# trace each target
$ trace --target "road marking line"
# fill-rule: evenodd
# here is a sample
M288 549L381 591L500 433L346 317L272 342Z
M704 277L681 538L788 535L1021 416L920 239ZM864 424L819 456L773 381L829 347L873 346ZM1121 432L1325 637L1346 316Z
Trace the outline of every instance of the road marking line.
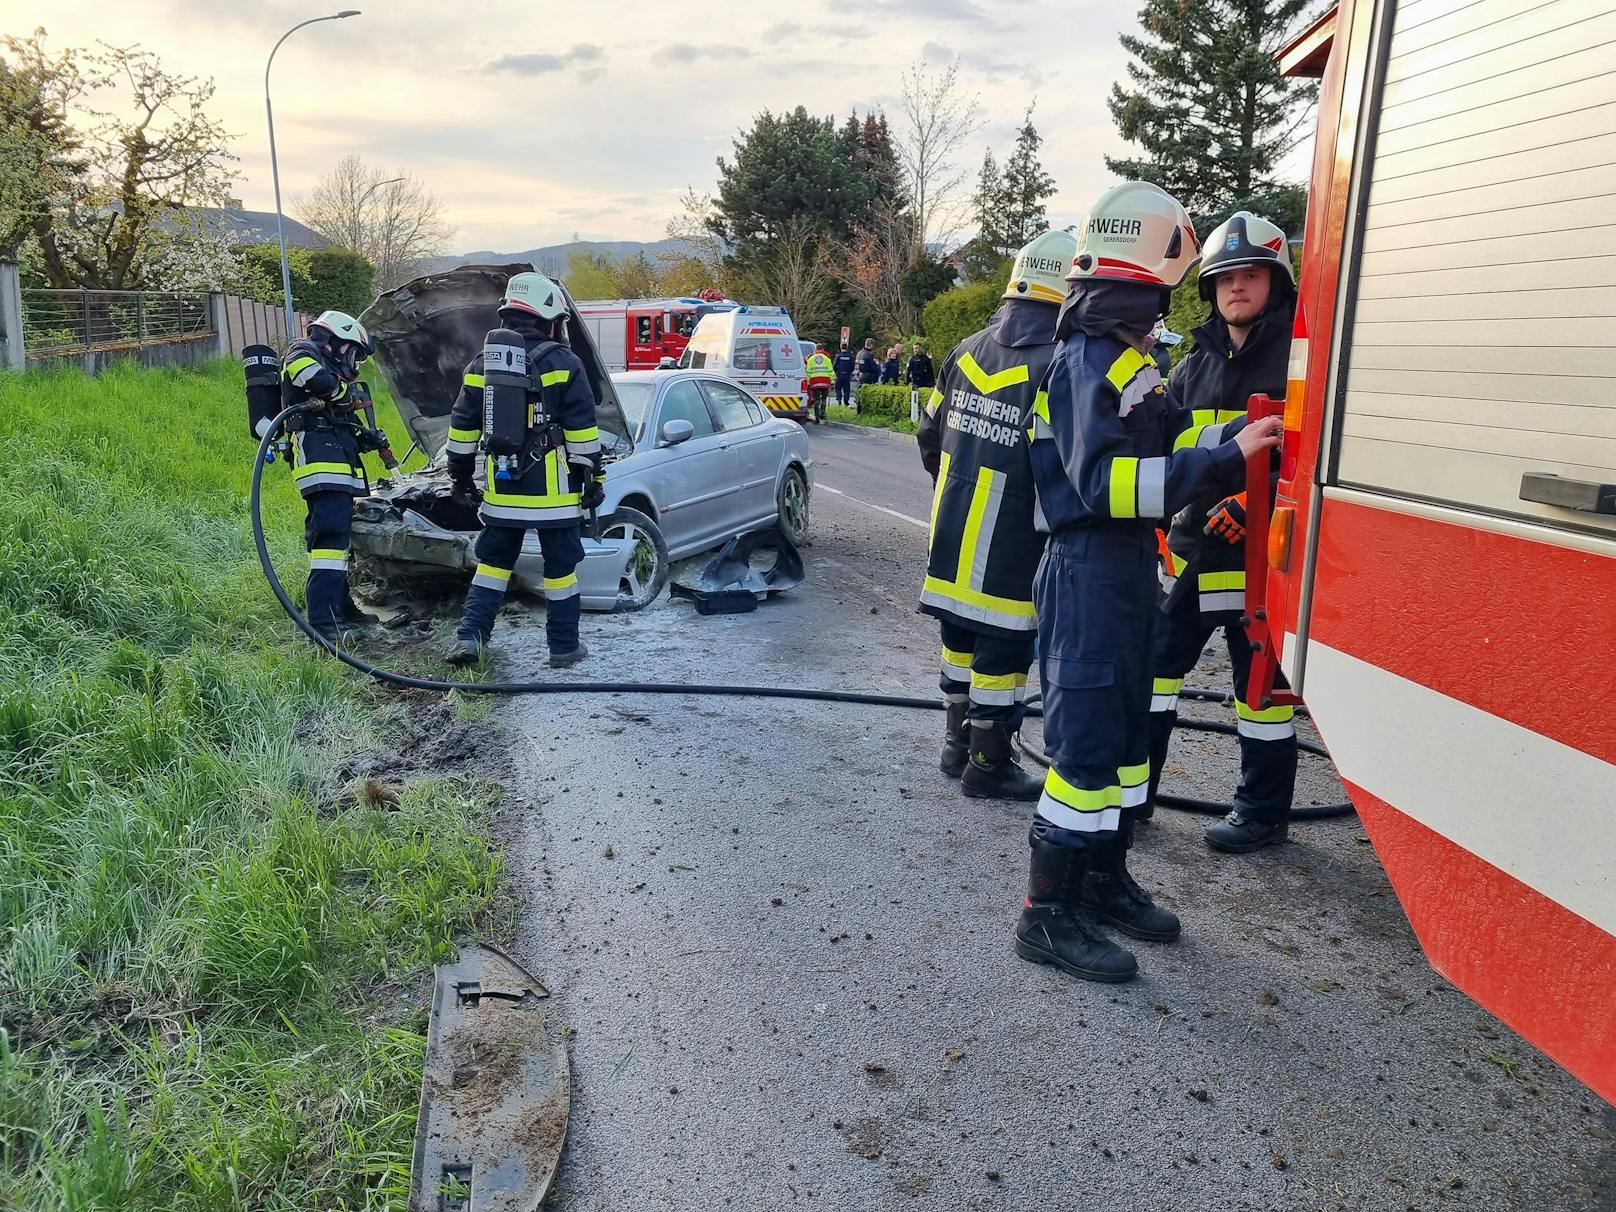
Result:
M930 527L928 522L886 507L867 502L855 497L841 490L820 482L815 487L845 498L853 502L902 520L916 526L929 531Z

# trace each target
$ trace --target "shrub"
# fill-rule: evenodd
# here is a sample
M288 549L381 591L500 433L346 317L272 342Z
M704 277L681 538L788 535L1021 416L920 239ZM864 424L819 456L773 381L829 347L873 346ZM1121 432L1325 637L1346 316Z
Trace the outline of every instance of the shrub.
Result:
M911 387L900 385L867 385L859 387L857 400L859 412L864 415L907 419L909 415Z
M986 281L953 289L933 299L924 309L923 322L926 333L926 348L939 365L960 341L983 328L999 306L1004 287L996 281Z

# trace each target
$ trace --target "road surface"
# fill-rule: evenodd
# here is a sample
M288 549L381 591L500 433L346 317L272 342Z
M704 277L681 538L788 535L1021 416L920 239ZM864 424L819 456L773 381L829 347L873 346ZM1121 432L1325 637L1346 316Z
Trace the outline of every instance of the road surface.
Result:
M1298 825L1289 846L1242 859L1212 855L1198 839L1206 820L1165 811L1135 849L1135 871L1186 923L1177 945L1135 944L1142 976L1126 987L1086 985L1016 958L1009 944L1024 880L1029 806L964 799L936 769L940 713L735 698L533 697L501 708L514 753L505 826L512 878L525 906L515 953L556 991L556 1012L573 1033L574 1113L551 1207L573 1212L733 1209L1034 1209L1203 1212L1466 1208L1555 1212L1616 1207L1611 1110L1429 969L1355 819ZM705 618L668 599L637 616L585 616L586 677L803 685L935 694L937 633L912 607L923 561L930 489L909 442L829 428L812 430L817 482L807 583L751 615ZM1230 739L1195 733L1178 741L1167 778L1189 794L1226 797L1235 773ZM506 671L539 668L542 615L502 628ZM1323 762L1304 758L1303 801L1340 797ZM1190 682L1218 686L1227 673L1208 663Z

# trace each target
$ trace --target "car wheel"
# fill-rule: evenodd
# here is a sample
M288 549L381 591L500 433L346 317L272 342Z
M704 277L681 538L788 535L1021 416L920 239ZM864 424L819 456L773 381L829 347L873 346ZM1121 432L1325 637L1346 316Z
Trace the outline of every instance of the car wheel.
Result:
M601 538L606 539L628 540L634 543L634 550L620 583L615 611L630 612L645 608L660 595L669 578L671 563L665 539L655 521L639 510L629 507L621 507L601 522Z
M789 466L781 480L777 495L779 526L793 543L800 546L806 542L809 526L809 488L803 471L798 466Z

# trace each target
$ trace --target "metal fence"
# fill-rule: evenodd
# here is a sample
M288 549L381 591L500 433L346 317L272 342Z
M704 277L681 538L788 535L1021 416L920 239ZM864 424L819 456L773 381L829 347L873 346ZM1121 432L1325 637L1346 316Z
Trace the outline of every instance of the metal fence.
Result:
M21 292L24 346L29 360L42 360L104 352L127 351L165 342L190 342L212 337L214 332L207 294L172 294L138 291L68 290L24 287Z

